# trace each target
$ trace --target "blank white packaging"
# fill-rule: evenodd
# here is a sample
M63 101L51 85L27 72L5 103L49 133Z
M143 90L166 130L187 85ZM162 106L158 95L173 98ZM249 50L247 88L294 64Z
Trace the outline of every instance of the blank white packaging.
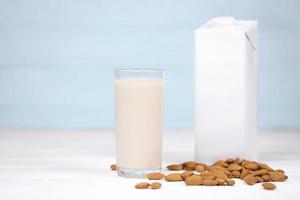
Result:
M256 147L255 149L257 126L257 73L258 21L236 20L230 17L220 17L212 20L195 31L195 136L195 159L199 162L210 162L222 159L240 157L240 158L255 159L256 155Z

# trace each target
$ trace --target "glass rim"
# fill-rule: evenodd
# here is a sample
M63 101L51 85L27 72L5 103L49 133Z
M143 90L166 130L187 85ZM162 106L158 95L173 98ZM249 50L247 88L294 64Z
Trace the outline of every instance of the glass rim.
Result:
M116 67L115 72L147 72L160 73L164 73L165 71L163 69L155 68L117 68Z

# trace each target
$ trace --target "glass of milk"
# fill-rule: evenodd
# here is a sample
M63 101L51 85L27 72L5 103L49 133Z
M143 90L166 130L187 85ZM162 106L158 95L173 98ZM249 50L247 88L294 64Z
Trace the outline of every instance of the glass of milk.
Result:
M118 174L125 177L144 177L149 171L159 171L161 167L162 153L162 140L163 118L164 79L164 71L159 69L117 69L115 72L115 97L116 119L116 160Z

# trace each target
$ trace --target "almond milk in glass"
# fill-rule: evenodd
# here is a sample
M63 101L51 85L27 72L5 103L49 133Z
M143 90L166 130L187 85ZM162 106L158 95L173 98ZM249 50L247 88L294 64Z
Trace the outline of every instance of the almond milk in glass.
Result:
M115 97L116 119L116 151L117 171L119 175L126 177L144 177L148 172L160 170L162 157L162 141L163 119L164 78L164 71L157 69L117 69L115 73Z

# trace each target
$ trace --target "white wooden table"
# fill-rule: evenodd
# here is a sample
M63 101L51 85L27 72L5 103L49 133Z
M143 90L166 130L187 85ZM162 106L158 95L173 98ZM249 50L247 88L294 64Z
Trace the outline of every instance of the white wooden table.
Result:
M238 181L234 187L225 187L185 186L183 182L171 183L162 182L162 190L135 190L133 185L141 179L128 179L117 176L115 172L109 170L109 165L115 162L114 147L114 133L110 130L102 131L0 131L0 200L63 200L92 200L129 198L134 199L199 199L265 199L300 199L300 132L294 131L265 131L259 134L260 161L266 162L275 168L283 168L289 177L288 181L283 183L276 183L278 188L274 191L267 191L262 189L260 184L253 186L245 185L242 181ZM170 131L164 134L164 164L193 160L193 131Z

